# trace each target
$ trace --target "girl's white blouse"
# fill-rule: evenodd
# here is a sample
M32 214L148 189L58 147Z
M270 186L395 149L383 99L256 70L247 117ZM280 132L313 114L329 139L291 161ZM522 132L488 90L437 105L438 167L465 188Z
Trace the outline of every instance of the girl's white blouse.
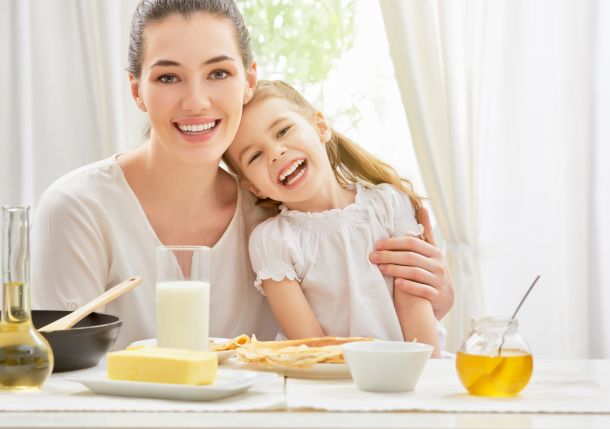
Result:
M257 275L254 285L261 291L261 280L266 279L280 280L285 279L297 279L316 317L327 335L346 336L368 336L383 339L399 341L404 339L393 302L393 279L382 274L377 266L368 260L377 240L388 237L403 236L409 233L420 233L421 226L416 221L413 207L407 195L388 184L380 184L369 189L357 184L355 202L344 208L313 213L290 210L283 206L277 216L266 220L255 228L250 238L249 250L254 270Z

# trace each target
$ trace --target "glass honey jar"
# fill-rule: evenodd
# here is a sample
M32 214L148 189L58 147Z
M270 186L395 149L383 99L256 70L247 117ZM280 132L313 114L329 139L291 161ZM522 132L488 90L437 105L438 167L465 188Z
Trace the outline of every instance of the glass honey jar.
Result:
M461 382L470 394L491 397L508 397L517 395L528 383L531 377L533 369L533 358L529 347L524 339L518 332L518 323L517 319L494 317L472 318L472 330L462 345L456 356L456 369Z

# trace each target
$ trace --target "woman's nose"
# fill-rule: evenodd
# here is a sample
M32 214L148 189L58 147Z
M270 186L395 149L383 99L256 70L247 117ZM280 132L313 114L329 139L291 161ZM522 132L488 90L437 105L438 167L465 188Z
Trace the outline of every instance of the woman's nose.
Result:
M183 95L182 106L183 110L191 112L197 113L210 108L211 104L210 98L207 89L202 85L197 84L187 85L185 94Z

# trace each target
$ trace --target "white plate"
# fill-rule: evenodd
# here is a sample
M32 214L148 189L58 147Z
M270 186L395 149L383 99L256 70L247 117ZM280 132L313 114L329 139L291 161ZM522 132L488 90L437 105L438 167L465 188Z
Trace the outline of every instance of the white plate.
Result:
M348 379L352 377L347 364L343 363L320 363L306 369L302 368L296 368L278 365L267 366L255 364L243 364L242 362L240 368L257 371L275 372L287 377L310 379Z
M256 383L272 379L273 375L264 373L239 370L231 370L219 369L216 381L209 385L193 385L160 383L114 380L108 379L105 372L100 372L88 375L76 376L68 376L69 380L81 383L97 394L168 399L199 401L209 401L229 397L246 391Z
M229 358L234 355L235 351L233 350L228 350L226 351L220 351L216 352L219 364L225 362ZM136 341L130 344L129 346L145 346L156 347L156 339L152 339L148 339ZM221 338L211 337L210 339L213 343L218 344L222 344L231 340L226 338Z

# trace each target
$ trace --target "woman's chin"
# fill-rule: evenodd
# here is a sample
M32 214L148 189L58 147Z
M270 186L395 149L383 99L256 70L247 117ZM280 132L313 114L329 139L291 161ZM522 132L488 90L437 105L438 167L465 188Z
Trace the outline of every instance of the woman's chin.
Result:
M190 150L180 150L177 157L180 161L180 163L186 166L202 166L200 167L209 166L218 166L221 161L222 155L225 151L221 148L215 147L199 147L197 148L190 148Z

